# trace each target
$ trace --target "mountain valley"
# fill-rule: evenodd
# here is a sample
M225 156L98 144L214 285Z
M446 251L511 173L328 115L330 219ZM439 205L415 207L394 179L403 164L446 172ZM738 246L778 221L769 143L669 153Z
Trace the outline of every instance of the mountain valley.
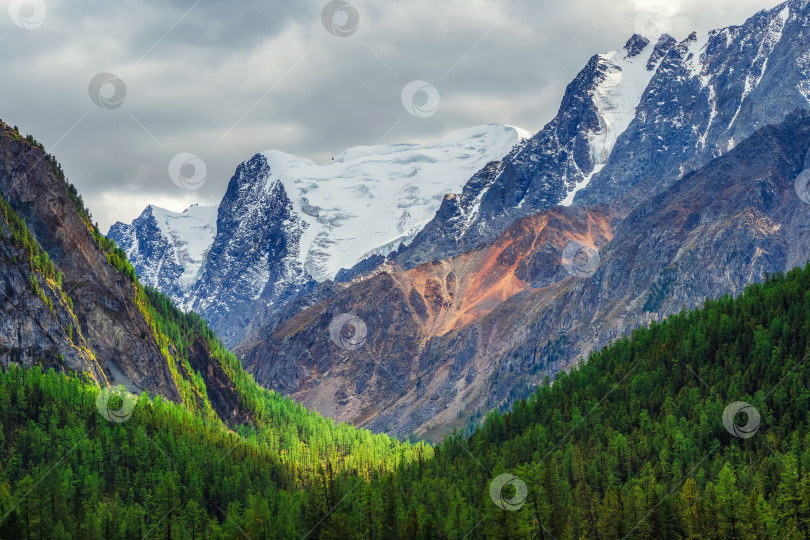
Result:
M108 198L84 179L74 184L53 152L64 138L83 141L78 158L92 163L107 187L109 172L87 132L118 138L114 119L134 120L138 136L168 152L176 137L190 146L229 110L224 102L184 127L183 138L163 131L218 88L195 80L160 122L140 115L154 60L126 73L131 99L121 78L104 71L90 81L90 98L96 106L47 149L34 137L0 120L0 539L491 539L810 539L810 45L810 1L788 0L734 25L678 40L667 32L653 39L649 19L617 50L592 56L565 89L555 116L535 133L498 122L451 130L461 106L485 102L451 91L451 80L473 73L485 94L501 71L477 72L475 57L436 87L415 79L396 97L410 114L385 134L434 121L448 131L430 142L355 146L319 162L278 150L241 152L284 136L292 149L307 132L284 117L309 96L312 63L328 74L358 41L389 76L404 68L370 36L385 10L333 0L313 23L328 34L285 73L209 151L227 156L229 181L176 195L142 182L150 165L119 160L115 172L124 178ZM205 65L232 89L227 98L240 103L254 75L271 75L283 41L308 29L276 9L281 34L244 6L228 6L228 16L211 17L209 2L196 3L152 46L165 48L159 70L198 48L189 28L222 46ZM20 52L21 32L33 37L50 5L11 3L8 10L17 33L0 40L41 71L53 58ZM180 213L151 203L130 223L109 219L111 209L101 206L104 235L85 201L118 200L126 192L133 217L150 201L184 201ZM331 83L346 101L366 99L368 121L376 106L345 79L376 89L377 79L360 76L362 60L352 55L352 71ZM234 80L242 54L232 54L228 23L247 14L238 28L251 68ZM320 138L347 110L328 110L328 99L312 109ZM91 47L65 47L53 26L44 35L81 65ZM132 0L123 29L142 23L148 0ZM256 132L247 117L265 107L279 117ZM163 71L155 92L180 89ZM538 21L507 29L513 42ZM273 39L251 43L253 23ZM490 23L481 6L465 4L464 9ZM221 184L224 192L215 206L208 197ZM281 83L303 63L290 88ZM55 7L48 21L67 20ZM507 110L487 104L486 116Z

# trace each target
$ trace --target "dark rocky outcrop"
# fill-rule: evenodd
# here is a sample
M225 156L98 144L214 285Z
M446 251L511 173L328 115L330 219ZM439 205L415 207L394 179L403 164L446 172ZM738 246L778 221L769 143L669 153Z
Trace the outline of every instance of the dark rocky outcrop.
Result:
M10 232L0 218L0 306L0 365L6 366L13 362L28 367L35 364L76 372L88 372L97 382L106 383L106 376L96 361L81 334L79 322L57 292L42 282L40 286L53 305L52 310L39 295L34 293L31 287L32 270L27 261L28 255L10 242Z
M43 151L24 140L17 140L12 129L2 123L0 127L0 193L14 210L21 216L40 245L63 274L63 289L73 300L80 330L109 381L114 384L122 384L132 391L148 389L176 402L180 396L165 359L153 339L151 330L134 301L134 288L130 279L111 266L104 252L95 241L89 228L79 215L73 200L68 195L65 182L57 178L52 164Z
M14 363L88 374L99 385L123 385L131 392L146 392L177 402L184 401L177 382L197 384L193 371L201 375L206 388L186 394L191 409L204 411L208 406L200 396L207 395L212 409L227 423L233 425L252 422L252 413L246 409L241 394L220 362L218 354L212 354L202 333L184 351L161 332L151 298L134 280L134 273L117 269L113 262L118 256L94 228L73 187L65 181L58 165L33 139L24 139L13 129L0 122L0 194L13 213L21 218L33 238L25 250L10 233L8 221L0 214L0 366ZM47 275L32 267L34 258L28 250L42 247L55 269ZM181 318L179 312L168 315Z

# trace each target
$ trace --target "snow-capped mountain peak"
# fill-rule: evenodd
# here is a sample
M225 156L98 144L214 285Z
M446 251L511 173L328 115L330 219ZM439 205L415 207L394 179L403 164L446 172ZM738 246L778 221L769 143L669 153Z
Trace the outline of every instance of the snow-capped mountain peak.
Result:
M190 287L199 272L206 254L212 243L216 232L217 207L201 206L194 204L180 213L170 211L151 204L130 225L118 222L111 227L108 234L126 253L143 282L165 291L177 298Z
M173 212L154 206L150 205L154 217L164 236L170 239L175 251L178 263L185 269L180 279L181 284L186 288L191 284L199 271L206 253L213 241L216 230L217 207L211 206L201 206L194 204L180 213Z
M661 57L656 58L656 52L662 50L642 36L637 34L630 38L623 49L597 55L599 66L602 72L590 94L599 124L587 134L590 155L593 165L593 170L584 174L584 178L576 183L560 204L564 206L570 206L578 192L587 186L593 176L602 169L614 147L618 138L628 127L636 114L636 108L640 102L643 93L653 76ZM662 35L658 43L666 42L670 39L668 35Z
M805 0L790 0L771 9L760 11L741 25L689 36L680 42L665 34L654 45L635 35L618 52L594 55L565 90L557 116L520 148L502 160L500 167L488 167L475 175L456 198L448 199L438 214L395 260L407 268L444 257L459 254L495 237L517 219L557 205L588 205L610 202L627 209L730 150L762 126L781 121L792 111L810 106L810 56L807 52L810 38L810 4Z
M400 144L352 147L323 164L277 151L263 152L271 171L266 182L268 191L276 180L282 183L296 213L303 220L305 229L300 240L301 255L305 270L317 281L334 278L340 269L348 269L368 256L376 254L386 255L408 241L434 216L446 194L459 191L469 178L489 162L500 159L529 134L516 128L495 124L491 124L452 132L438 140L427 144Z

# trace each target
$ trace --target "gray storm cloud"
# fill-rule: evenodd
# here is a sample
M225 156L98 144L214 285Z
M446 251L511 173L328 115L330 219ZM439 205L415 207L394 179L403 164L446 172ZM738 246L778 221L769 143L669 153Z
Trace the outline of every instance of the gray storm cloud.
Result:
M738 0L697 1L591 0L457 0L350 1L348 10L332 4L335 25L348 31L329 31L322 18L329 1L247 1L230 3L207 0L131 0L127 2L46 0L8 0L0 17L1 119L38 138L62 163L71 181L78 186L103 231L116 220L131 220L150 202L178 211L191 203L216 204L237 164L258 151L274 148L322 161L350 146L432 140L454 129L490 122L510 123L535 132L554 116L565 87L593 54L619 48L653 14L649 29L669 24L676 38L742 22L756 11L777 5L776 1ZM430 83L441 100L429 116L409 114L401 101L404 87L415 80ZM205 183L191 191L169 177L169 165L179 153L195 155L206 165ZM119 77L120 84L98 84L99 73Z

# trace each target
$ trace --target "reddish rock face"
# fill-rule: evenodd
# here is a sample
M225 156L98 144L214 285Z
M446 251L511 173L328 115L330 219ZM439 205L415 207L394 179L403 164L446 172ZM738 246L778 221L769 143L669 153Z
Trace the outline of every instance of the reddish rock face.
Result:
M425 362L437 339L463 331L515 296L559 281L567 276L561 265L561 253L568 242L577 241L599 248L611 239L614 219L607 206L586 209L560 207L518 221L494 242L459 256L419 266L410 270L392 269L352 285L333 297L319 303L283 322L266 338L256 336L256 341L239 350L249 371L253 372L259 383L290 394L307 405L336 419L388 429L375 423L376 416L387 407L404 399L430 400L441 375L420 376L428 367ZM325 330L342 313L353 313L365 322L368 334L362 347L347 351L337 345ZM406 417L400 425L413 425ZM470 384L481 384L473 375Z

